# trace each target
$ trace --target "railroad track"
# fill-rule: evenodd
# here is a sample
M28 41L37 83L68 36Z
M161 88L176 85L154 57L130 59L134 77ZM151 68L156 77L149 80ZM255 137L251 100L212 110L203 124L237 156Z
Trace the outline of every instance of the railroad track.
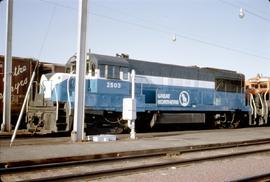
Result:
M227 182L259 182L257 181L265 182L270 180L270 173L263 173L265 174L253 175L255 176L250 176L243 178L241 178L229 181Z
M51 138L52 139L57 143L66 142L70 141L70 137L66 131L66 133L48 134L42 134L44 135L39 134L35 134L28 132L22 131L16 136L17 140L15 140L14 144L18 146L20 145L24 145L29 144L29 143L38 145L41 144L47 144L45 143L51 144L52 142ZM182 134L190 133L194 133L198 132L198 131L173 131L171 132L159 132L149 133L137 133L137 137L140 138L148 138L161 137L176 136ZM10 142L12 135L11 133L4 133L0 134L0 140L1 140L0 144L5 145L10 145ZM120 140L129 138L129 134L118 134L116 138ZM200 132L209 132L209 130L201 130L203 131L199 131ZM91 139L93 135L89 135Z
M181 148L170 148L139 151L118 153L113 155L105 155L101 158L79 160L75 161L68 161L54 162L51 160L52 163L46 163L27 165L20 164L19 166L12 164L7 168L0 168L1 178L2 181L57 181L82 178L93 179L117 175L121 174L121 175L144 171L157 169L171 166L175 166L192 163L236 157L261 153L270 152L270 139L264 139L262 140L256 140L241 142L195 146L179 149ZM264 174L264 178L270 179L268 175ZM203 151L205 155L198 155L198 153L202 154Z
M17 133L16 138L24 139L37 138L56 137L70 137L70 134L67 132L58 133L48 134L36 134L26 131L19 131L21 132ZM201 131L199 132L205 131L209 131L207 130L191 130L187 131L179 131L161 132L151 132L141 133L137 133L137 136L141 138L160 137L172 136L182 134L188 132L196 132ZM0 139L5 139L10 140L12 136L13 133L9 132L0 132ZM128 138L129 136L129 134L117 134L118 138ZM90 136L92 136L91 134Z
M34 138L38 138L55 137L65 137L69 136L69 133L67 132L58 133L48 134L39 134L33 133L25 130L21 130L23 131L19 131L16 135L16 138L25 139ZM13 132L0 132L0 139L11 139L11 138L13 134Z
M136 133L137 137L142 138L161 137L173 136L181 134L191 133L204 132L216 131L216 129L205 129L207 128L201 129L203 128L199 128L197 129L175 130L171 130L167 131L168 130L158 131L152 131L140 133L141 132ZM70 137L70 133L68 132L51 133L47 134L39 134L30 132L26 130L19 130L16 136L16 138L28 139L33 138L37 138L56 137L62 137L60 138L66 137ZM11 139L13 132L0 132L0 139ZM124 134L116 134L117 136L117 138L127 138L129 137L129 133L127 134L128 133ZM221 132L225 131L236 130L227 128L225 129L217 129L218 130ZM114 134L112 133L103 133L106 134ZM89 136L96 135L94 134L90 134ZM249 127L252 128L258 128L256 127ZM103 132L98 132L101 133Z

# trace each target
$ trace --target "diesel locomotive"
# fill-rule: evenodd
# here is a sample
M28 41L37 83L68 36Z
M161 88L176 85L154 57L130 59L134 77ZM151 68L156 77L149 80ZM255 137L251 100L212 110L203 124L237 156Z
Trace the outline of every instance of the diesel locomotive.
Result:
M246 96L245 80L245 76L234 71L211 68L202 68L195 66L182 66L130 59L128 55L124 54L113 56L94 54L87 54L85 82L85 128L110 128L113 133L122 133L127 127L127 121L123 119L122 115L123 109L123 98L131 98L131 71L135 70L136 74L135 81L135 92L137 117L136 122L136 130L142 130L146 131L159 124L203 123L209 126L218 127L229 127L233 128L241 125L246 125L260 123L258 119L254 121L254 114L255 110L250 107L249 100ZM69 59L66 65L66 73L52 73L42 75L36 93L30 97L28 104L26 120L28 130L39 133L65 132L72 130L74 108L75 88L76 54Z

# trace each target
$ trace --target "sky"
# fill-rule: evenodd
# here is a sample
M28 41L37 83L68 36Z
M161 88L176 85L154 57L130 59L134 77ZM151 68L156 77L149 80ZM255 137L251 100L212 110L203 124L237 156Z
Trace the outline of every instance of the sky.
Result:
M187 66L211 67L232 70L245 74L247 78L253 77L259 74L270 77L270 2L266 0L89 0L88 12L87 49L94 53L114 56L117 53L129 54L130 58L148 61ZM77 47L78 21L78 0L14 0L13 31L13 41L12 52L13 56L34 58L43 61L65 64L76 51ZM0 54L3 55L5 51L6 21L6 0L0 2ZM245 16L240 19L239 14L240 7L244 10ZM175 36L177 41L172 41Z

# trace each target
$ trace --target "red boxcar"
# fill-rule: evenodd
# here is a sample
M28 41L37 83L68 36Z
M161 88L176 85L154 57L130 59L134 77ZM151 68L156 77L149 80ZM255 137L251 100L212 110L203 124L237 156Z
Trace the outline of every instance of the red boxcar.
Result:
M36 64L38 64L38 66L36 72L36 76L35 80L38 81L41 75L41 74L53 72L64 72L65 69L63 65L41 62L37 60L30 58L13 57L12 62L12 86L11 91L12 89L11 98L11 115L12 125L14 126L15 122L16 122L23 103L29 83L34 70ZM3 114L3 89L4 85L3 81L4 75L4 56L0 56L0 123L2 123Z

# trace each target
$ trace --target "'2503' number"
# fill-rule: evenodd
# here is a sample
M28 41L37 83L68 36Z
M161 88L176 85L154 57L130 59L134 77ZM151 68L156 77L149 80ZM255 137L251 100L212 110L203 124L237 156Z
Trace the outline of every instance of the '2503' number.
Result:
M121 83L109 82L108 81L106 87L109 88L118 88L116 89L121 88Z

